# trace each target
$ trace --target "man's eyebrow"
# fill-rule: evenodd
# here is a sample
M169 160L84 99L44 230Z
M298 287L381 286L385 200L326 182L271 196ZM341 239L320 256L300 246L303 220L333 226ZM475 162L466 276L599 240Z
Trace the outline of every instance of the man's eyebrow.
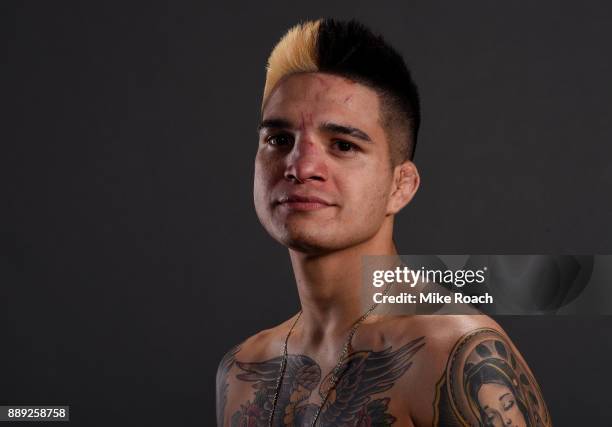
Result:
M273 118L271 119L267 119L262 121L257 130L259 133L263 129L285 129L293 127L291 122L285 119L277 118Z
M371 143L372 139L363 131L357 128L345 125L342 125L334 123L326 122L321 125L319 129L330 132L343 134L354 137L363 141Z
M510 395L512 394L508 392L499 397L500 402L505 396Z

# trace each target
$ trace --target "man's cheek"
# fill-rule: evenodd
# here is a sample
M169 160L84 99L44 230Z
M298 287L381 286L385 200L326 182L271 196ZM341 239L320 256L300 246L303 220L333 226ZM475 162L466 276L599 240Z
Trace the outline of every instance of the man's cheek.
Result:
M389 194L388 189L386 183L376 179L376 177L372 177L370 181L368 181L372 183L369 185L364 187L364 192L362 196L364 200L370 201L373 206L380 206L385 204L388 199Z

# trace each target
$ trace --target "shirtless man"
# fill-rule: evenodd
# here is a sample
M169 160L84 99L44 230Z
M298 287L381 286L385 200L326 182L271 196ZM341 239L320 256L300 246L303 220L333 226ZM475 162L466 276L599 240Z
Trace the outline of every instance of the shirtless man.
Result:
M272 237L288 248L301 304L301 312L277 326L254 335L228 352L221 362L217 374L217 418L219 426L552 426L540 389L521 355L497 323L485 315L384 315L364 311L360 302L362 255L397 255L393 239L394 216L411 201L420 183L413 157L420 118L417 90L400 55L361 24L326 19L297 25L284 36L269 57L255 167L254 200L259 220Z

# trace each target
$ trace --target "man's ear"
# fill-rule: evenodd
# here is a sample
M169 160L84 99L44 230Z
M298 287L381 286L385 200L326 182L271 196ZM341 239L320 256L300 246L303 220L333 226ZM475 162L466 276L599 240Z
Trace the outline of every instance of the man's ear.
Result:
M395 214L398 212L411 201L419 187L420 179L418 171L415 164L408 160L394 168L392 187L387 210L387 214Z

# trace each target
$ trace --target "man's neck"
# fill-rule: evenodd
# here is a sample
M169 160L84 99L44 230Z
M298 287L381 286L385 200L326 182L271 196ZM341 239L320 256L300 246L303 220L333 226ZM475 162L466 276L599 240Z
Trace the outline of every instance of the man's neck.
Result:
M321 255L314 255L296 251L289 249L303 314L300 321L303 339L311 346L318 347L337 339L344 339L347 332L364 311L362 300L362 257L368 255L396 255L397 251L390 235L384 238L378 237L349 248Z

